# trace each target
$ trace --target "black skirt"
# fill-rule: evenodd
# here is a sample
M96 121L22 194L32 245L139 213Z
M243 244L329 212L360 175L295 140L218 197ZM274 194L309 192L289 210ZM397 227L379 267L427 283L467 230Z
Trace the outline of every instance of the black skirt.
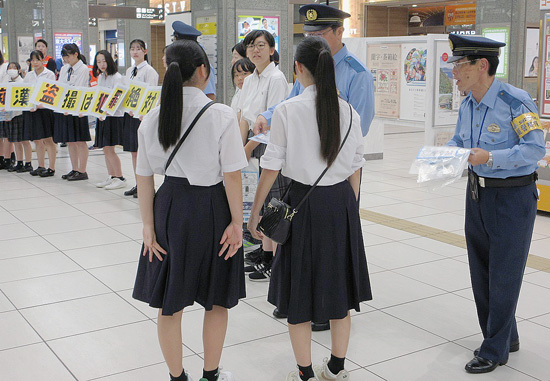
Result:
M137 152L138 148L138 137L137 132L141 122L139 119L133 117L126 113L124 114L123 141L123 150L130 152Z
M123 133L124 119L121 117L111 117L107 116L104 121L97 120L96 128L95 143L95 147L102 148L106 146L114 146L123 144Z
M321 322L333 319L341 319L347 316L349 310L354 309L360 312L360 302L372 299L358 207L353 190L347 180L332 186L318 186L306 200L292 220L291 235L285 244L278 247L273 264L268 296L268 301L277 307L281 313L288 315L288 321L291 325L311 321ZM294 181L285 202L296 206L311 187Z
M78 142L82 141L86 142L91 140L91 138L88 121L88 117L82 117L67 115L68 116L58 113L54 113L54 122L53 139L56 143L65 142Z
M0 139L4 138L8 138L9 134L9 125L4 121L0 121Z
M30 128L25 128L24 120L22 115L14 117L11 121L7 121L1 122L3 124L3 128L7 133L7 137L10 142L20 142L27 141L31 140L31 133Z
M54 114L52 110L44 109L38 109L33 112L27 111L23 112L23 117L24 121L25 129L29 129L31 134L31 140L38 140L48 138L53 136Z
M186 178L167 177L155 196L154 206L155 232L157 241L168 253L161 262L155 257L149 263L149 256L140 255L138 270L133 295L135 299L148 303L151 307L162 308L163 315L171 315L196 302L203 306L206 310L211 310L214 305L230 308L236 306L239 299L245 297L244 269L244 261L242 248L231 258L227 260L217 255L221 247L219 243L225 229L231 220L231 216L227 199L222 183L209 187L191 186Z

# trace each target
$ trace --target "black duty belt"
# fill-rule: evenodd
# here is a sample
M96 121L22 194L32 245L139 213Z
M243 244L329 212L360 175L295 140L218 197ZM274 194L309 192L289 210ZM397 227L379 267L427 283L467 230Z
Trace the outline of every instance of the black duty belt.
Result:
M537 171L525 176L515 177L509 177L504 179L498 178L490 178L478 176L477 174L473 173L477 179L480 187L491 188L497 188L518 187L525 186L533 183L537 181L538 177Z

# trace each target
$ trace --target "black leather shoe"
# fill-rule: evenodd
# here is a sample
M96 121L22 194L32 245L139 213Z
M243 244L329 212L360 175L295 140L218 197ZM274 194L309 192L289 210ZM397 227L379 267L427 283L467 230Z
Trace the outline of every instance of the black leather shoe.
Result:
M21 163L19 163L15 166L12 165L12 166L8 168L8 172L15 172L19 173L23 168L23 164Z
M31 176L37 176L41 173L40 172L47 170L43 167L37 167L37 168L29 172Z
M130 190L124 192L124 196L134 196L132 195L137 194L137 186L132 187Z
M68 181L74 181L87 180L88 178L88 176L86 172L83 172L75 171L75 174L74 174L70 177L67 178Z
M278 308L275 308L273 312L273 316L278 319L284 319L288 317L288 316L280 312L279 312Z
M39 174L40 177L47 177L54 176L55 172L55 170L50 169L52 168L47 168L49 169L44 170L41 172Z
M465 369L468 373L477 374L484 373L488 373L494 370L500 365L506 364L506 362L502 363L496 362L477 356L470 361L466 364Z
M33 169L32 165L27 163L21 169L17 170L17 173L32 172L33 170Z
M520 347L520 343L518 339L517 341L511 342L509 352L511 353L519 351ZM474 355L474 356L478 356L480 349L481 348L478 348L473 351Z
M313 322L311 323L311 327L312 331L316 332L330 330L330 322L328 321L320 323Z
M65 180L74 175L76 171L72 170L70 172L66 174L61 176L61 178Z

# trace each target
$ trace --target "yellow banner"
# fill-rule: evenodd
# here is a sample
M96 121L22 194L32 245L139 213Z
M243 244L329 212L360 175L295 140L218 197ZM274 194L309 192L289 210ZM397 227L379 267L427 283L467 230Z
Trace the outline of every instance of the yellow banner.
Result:
M30 103L31 96L35 86L26 84L25 85L11 84L6 85L7 90L6 105L5 109L8 111L23 111L30 110L34 105Z
M81 100L78 106L78 113L81 114L88 114L91 110L93 106L93 101L95 96L97 92L97 87L95 87L88 90L82 91L82 95Z
M93 101L93 104L89 112L90 115L98 117L105 117L106 113L102 109L109 97L112 89L100 87L96 87L97 91L96 97Z
M130 111L134 113L137 113L140 104L144 96L147 89L147 84L131 81L127 92L122 103L122 108L126 111Z
M103 111L110 115L114 114L120 106L125 98L125 94L127 93L128 87L124 85L119 85L114 88L110 94L109 98L107 100L104 104L102 108Z
M42 80L37 83L34 91L31 98L31 102L35 104L41 104L45 107L53 110L57 110L60 101L65 90L65 86L59 84L54 81Z
M59 106L59 112L64 113L68 113L72 115L78 115L78 107L83 93L83 89L74 87L68 87L65 91L63 95L63 99Z
M5 86L1 86L3 87L0 87L0 109L2 109L5 107L6 101L6 92L7 88Z
M158 105L160 100L161 91L162 87L158 86L159 87L148 87L142 102L139 107L139 112L137 113L137 117L143 116L147 114L150 110Z

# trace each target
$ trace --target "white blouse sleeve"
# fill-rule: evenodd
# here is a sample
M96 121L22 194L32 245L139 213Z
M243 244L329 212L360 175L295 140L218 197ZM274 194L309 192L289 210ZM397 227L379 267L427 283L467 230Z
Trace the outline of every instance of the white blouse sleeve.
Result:
M289 93L288 88L288 84L284 75L273 78L270 84L267 94L267 109L278 104L286 99Z
M237 120L236 115L232 112L226 112L222 115L223 121L226 127L221 136L219 142L219 151L221 168L223 173L227 173L240 170L248 165Z
M159 76L155 69L151 66L147 69L146 78L145 82L149 85L152 86L158 86Z
M260 166L265 169L278 171L284 167L286 163L287 135L288 129L286 110L284 107L277 107L272 117L269 142L265 152L260 161Z
M145 131L149 127L149 124L153 122L152 118L147 118L148 115L146 115L140 125L138 129L138 147L136 169L136 174L142 176L153 176L154 172L150 164L147 154L146 144Z
M352 165L352 169L354 172L363 167L365 162L364 155L364 140L361 133L359 133L357 139L352 140L357 142L357 145ZM361 132L361 128L360 117L358 113L353 109L353 114L352 131L357 131ZM352 135L351 131L349 135Z

